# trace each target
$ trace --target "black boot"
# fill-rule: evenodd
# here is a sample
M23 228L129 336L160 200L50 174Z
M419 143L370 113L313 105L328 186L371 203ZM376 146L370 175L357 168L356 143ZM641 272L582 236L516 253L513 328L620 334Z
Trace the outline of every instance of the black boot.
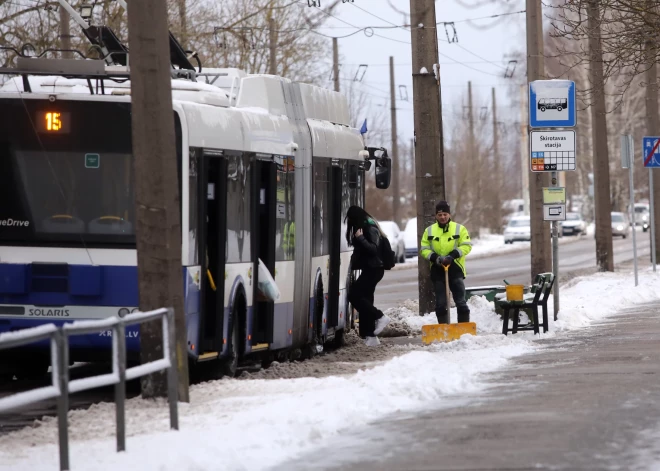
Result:
M449 324L450 318L449 320L449 315L446 309L439 309L441 310L436 310L436 315L438 322L438 324Z
M461 323L470 322L470 311L471 310L468 309L464 310L459 310L457 313L457 319L458 323Z

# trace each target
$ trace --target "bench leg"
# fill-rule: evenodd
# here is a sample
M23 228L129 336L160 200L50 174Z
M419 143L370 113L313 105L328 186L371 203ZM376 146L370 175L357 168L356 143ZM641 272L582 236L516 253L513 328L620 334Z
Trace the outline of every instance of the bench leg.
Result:
M515 308L514 306L513 321L513 326L512 333L515 334L518 332L520 308L516 306Z
M535 334L539 334L539 311L538 306L534 306L534 320L533 324L534 328L534 332Z
M502 333L506 336L508 332L509 312L509 308L507 307L503 309L503 324Z
M544 333L548 333L548 314L547 303L546 303L542 305L543 317L543 327Z

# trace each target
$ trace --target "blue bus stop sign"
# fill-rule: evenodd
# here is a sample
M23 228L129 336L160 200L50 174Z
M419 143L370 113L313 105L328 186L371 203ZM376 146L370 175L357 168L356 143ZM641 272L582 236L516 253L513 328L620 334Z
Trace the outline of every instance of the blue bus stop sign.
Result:
M575 82L566 80L538 80L529 83L529 118L530 126L538 128L553 127L573 127L576 125L575 88Z
M644 167L649 168L660 168L660 137L643 137L643 141L642 146Z

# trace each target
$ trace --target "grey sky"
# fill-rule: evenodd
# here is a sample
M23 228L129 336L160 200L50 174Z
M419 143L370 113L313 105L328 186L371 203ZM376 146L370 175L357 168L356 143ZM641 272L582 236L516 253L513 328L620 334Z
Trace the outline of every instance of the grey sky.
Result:
M448 43L445 28L439 24L438 34L441 70L443 113L445 120L460 119L455 112L462 96L467 91L467 82L471 80L477 99L474 106L490 103L490 88L495 85L498 90L498 115L505 119L509 116L515 120L519 113L506 104L507 90L512 81L502 78L509 59L506 55L525 49L524 29L525 23L525 13L512 14L495 19L464 20L524 10L525 0L436 0L436 16L438 22L454 22L459 43ZM360 32L339 40L339 50L342 69L342 89L344 90L360 64L368 64L365 75L359 87L372 97L372 106L385 106L389 111L389 55L394 57L396 83L407 87L408 101L397 100L399 134L405 139L411 138L413 133L412 88L412 63L410 39L410 32L403 28L374 29L371 38ZM357 31L351 24L358 27L403 25L409 20L391 8L386 0L355 0L338 6L334 18L330 18L321 32L330 36L341 37ZM409 0L390 0L398 10L409 13ZM518 64L513 81L522 83L524 72L524 64ZM453 38L453 29L448 27L449 36ZM484 4L473 9L466 6ZM365 117L369 118L370 112L365 110ZM462 62L466 65L459 65L455 61Z

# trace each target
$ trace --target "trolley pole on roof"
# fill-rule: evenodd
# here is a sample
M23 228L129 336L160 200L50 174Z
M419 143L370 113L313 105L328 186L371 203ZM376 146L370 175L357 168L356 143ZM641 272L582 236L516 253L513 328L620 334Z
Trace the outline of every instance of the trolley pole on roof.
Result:
M132 143L133 147L136 215L136 230L140 308L144 311L164 307L173 307L175 311L176 349L180 401L188 402L188 370L181 255L181 235L179 197L170 71L170 60L166 3L158 0L128 1L128 17L130 52L130 68L132 107ZM163 358L163 351L160 321L141 324L140 341L142 364ZM166 374L157 373L142 378L142 397L166 397L168 392Z
M438 47L435 6L434 0L410 0L410 8L412 51L413 101L414 109L416 196L417 228L418 244L425 229L435 222L435 207L437 200L445 200L444 157L440 86L440 74L438 56ZM430 264L421 259L418 264L419 306L420 314L434 312L435 308L433 287L430 277Z

